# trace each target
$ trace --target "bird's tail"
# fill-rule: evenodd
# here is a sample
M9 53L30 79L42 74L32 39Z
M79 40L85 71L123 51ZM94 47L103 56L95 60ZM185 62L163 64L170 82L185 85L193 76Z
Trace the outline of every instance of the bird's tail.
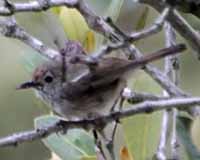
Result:
M174 55L180 53L186 49L186 46L183 44L177 44L177 45L162 49L150 54L146 56L144 56L135 60L134 60L122 68L122 70L130 70L135 68L142 67L149 63L157 60L170 55Z
M136 60L135 59L135 63L138 63L138 65L144 65L148 63L162 58L170 55L174 55L183 51L187 48L186 47L184 44L180 44L166 48L160 50L156 52L140 58Z

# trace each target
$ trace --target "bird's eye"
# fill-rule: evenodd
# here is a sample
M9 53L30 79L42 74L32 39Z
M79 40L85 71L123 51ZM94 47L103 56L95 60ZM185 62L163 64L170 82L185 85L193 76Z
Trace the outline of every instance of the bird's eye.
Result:
M53 75L52 74L48 74L44 77L44 81L47 83L49 83L53 82Z
M44 80L46 81L44 82L51 83L53 81L53 77L51 76L46 76Z

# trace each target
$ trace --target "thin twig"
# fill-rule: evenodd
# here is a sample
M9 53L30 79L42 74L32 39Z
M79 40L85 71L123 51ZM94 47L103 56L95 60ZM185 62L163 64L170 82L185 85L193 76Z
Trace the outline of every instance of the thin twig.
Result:
M159 143L156 155L158 160L163 160L167 159L167 151L169 147L167 143L169 138L171 134L171 132L170 132L172 128L170 127L171 125L170 121L171 122L173 123L171 119L171 115L173 111L169 110L164 110L163 113L162 121L161 126L162 126L161 130L161 134ZM167 47L175 45L175 44L172 43L175 43L174 39L174 35L172 35L172 33L170 25L166 22L165 25L165 35L166 45ZM171 79L173 78L173 73L171 61L170 59L173 58L170 56L165 58L165 67L164 65L165 70L165 74ZM163 94L163 95L168 96L166 97L170 96L164 89ZM171 146L170 147L171 149Z
M105 55L110 52L119 49L125 49L127 47L127 43L131 43L138 40L148 37L159 32L162 28L165 20L169 14L169 8L165 8L161 14L155 21L152 26L148 27L148 28L138 32L131 33L130 36L127 35L116 27L112 21L112 26L116 29L118 30L118 34L123 37L126 42L122 42L114 45L112 44L108 44L100 48L100 50L93 54L90 58L93 59L97 59L104 56Z
M148 27L148 28L138 32L134 33L131 34L129 38L130 39L129 41L133 42L139 40L150 36L157 33L162 30L164 23L169 14L170 10L169 6L168 8L167 6L162 12L160 15L155 21L152 26Z
M39 40L29 34L30 33L25 32L25 30L17 24L14 17L10 17L2 20L0 20L0 33L7 37L18 39L22 41L29 46L30 46L44 56L45 56L51 59L55 58L55 56L60 55L58 54L60 53L55 50L50 48L45 45Z
M166 160L167 158L166 152L167 136L168 128L169 120L169 116L167 111L165 109L163 112L161 127L161 130L160 139L156 154L156 159L159 160Z
M177 109L173 108L171 112L172 116L172 127L170 143L171 147L171 155L172 159L176 159L176 160L180 159L180 155L178 148L179 145L178 144L176 128L177 116L178 112ZM168 58L170 60L168 60L170 64L168 64L172 67L170 67L171 73L171 78L172 80L175 84L177 87L179 84L179 72L180 66L179 61L177 56L173 56ZM168 39L168 46L171 46L176 45L176 35L174 31L170 25L168 23L166 30L167 33L169 38Z
M167 18L168 21L176 31L182 35L190 44L194 49L198 55L198 58L200 58L200 34L193 28L191 26L179 13L176 9L174 9ZM138 0L139 2L147 4L151 6L160 12L162 12L164 8L165 8L167 4L166 5L165 1L157 0Z
M58 6L66 6L70 8L76 8L82 15L84 17L90 28L104 35L108 38L115 39L119 39L120 37L115 34L112 27L105 22L102 18L96 15L95 14L87 5L83 0L45 0L45 3L40 3L40 2L35 0L35 1L26 2L10 3L9 4L10 7L6 6L0 6L0 15L5 16L9 16L14 14L18 12L37 12L44 11L50 8ZM160 20L167 18L172 25L185 39L189 41L194 48L196 48L197 52L200 53L200 36L197 31L194 30L182 17L179 13L175 10L168 15L169 14L167 10L166 5L163 1L157 0L140 0L140 2L145 3L150 5L159 11L163 13ZM135 40L144 36L148 36L150 34L155 33L160 30L160 25L156 25L149 28L150 32L142 31L143 32L133 34L133 40Z
M176 130L177 111L175 108L171 110L168 110L169 120L170 118L168 125L168 133L170 133L170 137L169 139L170 143L169 145L171 156L170 158L178 160L180 157L178 152L177 143L178 143L177 139ZM178 71L179 67L178 58L177 56L171 56L166 58L166 70L168 77L176 84L174 85L178 85ZM166 23L165 31L166 33L166 46L172 46L176 45L176 35L174 31L170 25L171 24Z
M166 97L158 95L156 95L149 93L137 92L133 91L128 88L125 88L122 94L123 98L129 102L131 104L133 104L145 101L148 100L152 100L150 101L156 100L154 101L158 100L162 100L171 98L170 97Z

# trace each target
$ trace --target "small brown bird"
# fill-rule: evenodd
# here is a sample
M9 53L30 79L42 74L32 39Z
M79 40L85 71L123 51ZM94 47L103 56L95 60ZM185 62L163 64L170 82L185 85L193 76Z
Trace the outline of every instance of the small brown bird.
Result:
M80 43L70 41L66 44L66 48L61 51L66 56L59 56L54 60L46 62L36 68L33 74L31 81L21 84L18 88L20 89L33 88L37 90L42 99L50 105L54 112L65 118L70 119L79 118L87 118L93 116L95 116L109 112L114 102L119 96L126 84L126 80L131 72L138 68L144 67L148 63L161 58L165 56L172 55L185 50L185 45L181 44L171 47L159 50L155 53L146 56L136 60L128 60L117 58L112 57L108 58L103 58L99 59L97 63L92 65L87 64L82 62L81 59L86 57L83 48L78 44Z

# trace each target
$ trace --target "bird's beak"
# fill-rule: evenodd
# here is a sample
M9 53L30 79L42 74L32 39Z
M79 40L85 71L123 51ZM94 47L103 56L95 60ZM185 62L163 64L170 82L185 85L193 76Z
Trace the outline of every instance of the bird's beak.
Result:
M16 89L23 89L36 88L42 86L41 83L36 82L32 81L29 81L25 82L19 85Z

